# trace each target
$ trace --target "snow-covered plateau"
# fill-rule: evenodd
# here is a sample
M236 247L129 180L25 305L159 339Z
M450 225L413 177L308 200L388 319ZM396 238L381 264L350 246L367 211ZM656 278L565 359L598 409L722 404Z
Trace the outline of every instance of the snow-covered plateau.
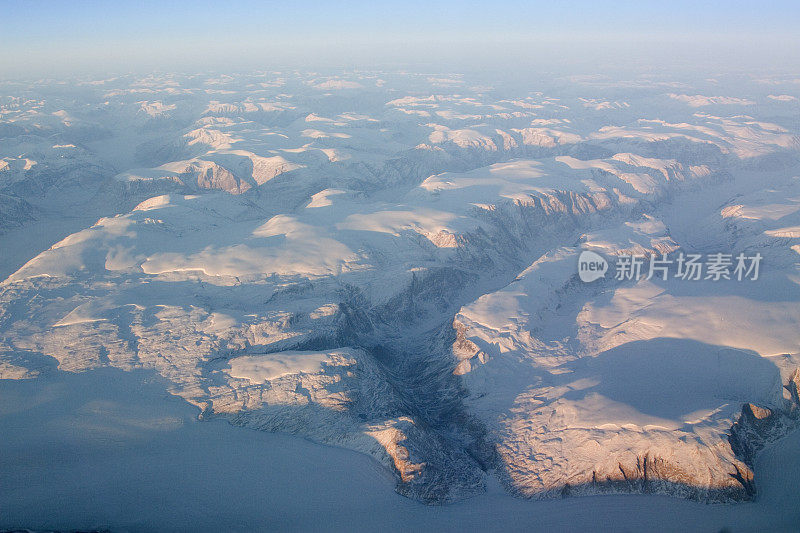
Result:
M800 102L795 78L730 75L711 79L556 77L504 84L456 74L351 71L322 74L288 71L217 75L181 74L0 83L0 435L11 435L0 458L0 528L145 527L165 518L158 512L138 523L115 511L70 523L96 496L54 508L55 520L38 520L30 510L56 489L30 478L53 467L62 481L81 468L61 465L66 450L97 449L136 470L152 455L170 481L181 477L179 446L198 446L184 455L187 469L210 461L191 480L236 490L230 468L272 471L258 456L276 454L291 465L326 463L345 491L364 491L364 499L336 496L337 505L375 507L398 530L401 515L426 514L443 529L479 527L463 514L468 502L540 521L497 522L498 529L558 528L558 513L580 513L569 527L577 530L643 528L641 521L599 523L595 511L611 505L637 516L649 507L676 514L675 530L733 527L785 530L800 526L796 455L800 412ZM577 257L588 250L607 258L726 254L762 257L758 279L683 279L670 275L580 281ZM310 466L283 466L276 480L305 475L322 483L307 497L319 500L338 488ZM268 527L293 527L285 515L272 513ZM414 501L446 505L438 512L390 493L388 486ZM269 492L251 472L242 488ZM264 435L221 422L304 438ZM149 490L126 470L125 486ZM256 529L254 522L227 522L232 529ZM90 469L98 479L107 477L108 465ZM265 509L276 509L288 497L279 494ZM348 528L334 512L330 528ZM122 447L114 456L104 438ZM258 507L238 506L249 518Z

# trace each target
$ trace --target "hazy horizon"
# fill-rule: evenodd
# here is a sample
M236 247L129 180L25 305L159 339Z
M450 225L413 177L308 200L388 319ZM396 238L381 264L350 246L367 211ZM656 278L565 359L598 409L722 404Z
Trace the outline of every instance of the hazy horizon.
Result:
M464 69L541 68L598 69L627 67L639 69L655 66L678 69L779 67L790 68L800 64L800 39L794 30L800 9L790 2L774 2L768 9L756 4L721 2L676 2L672 4L573 2L570 13L553 4L506 1L490 4L474 2L395 2L375 4L360 1L339 3L301 2L290 7L272 2L237 1L226 4L224 10L209 2L140 3L128 5L93 2L54 3L7 1L5 5L4 55L0 56L0 78L103 72L142 72L152 70L353 67Z

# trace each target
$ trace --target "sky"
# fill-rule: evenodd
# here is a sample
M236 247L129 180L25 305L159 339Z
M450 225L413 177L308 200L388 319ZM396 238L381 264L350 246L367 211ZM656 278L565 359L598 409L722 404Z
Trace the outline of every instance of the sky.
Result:
M554 54L565 60L592 60L592 55L603 54L606 59L624 55L671 54L687 60L710 51L731 61L744 56L781 63L800 55L800 40L797 29L800 18L800 4L791 1L759 2L721 1L545 1L388 1L217 1L197 0L86 1L0 0L3 28L0 38L0 74L91 69L132 70L154 68L242 66L268 63L285 66L368 66L382 62L449 61L470 58L487 62L506 60L522 55L527 59L554 60Z

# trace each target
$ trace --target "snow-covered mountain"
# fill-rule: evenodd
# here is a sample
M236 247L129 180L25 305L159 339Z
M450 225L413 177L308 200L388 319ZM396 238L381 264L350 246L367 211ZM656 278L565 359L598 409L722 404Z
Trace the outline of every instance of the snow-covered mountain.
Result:
M651 491L713 502L754 499L755 456L764 446L797 427L800 416L800 127L791 82L742 79L691 84L644 78L629 82L553 79L523 87L451 77L386 72L260 73L227 76L171 75L74 81L67 92L49 82L0 84L0 246L7 250L0 287L0 379L41 379L54 372L82 372L101 367L154 370L169 382L170 392L197 407L203 419L221 417L237 425L297 435L370 454L394 473L399 493L427 502L452 502L480 492L493 479L514 495L529 497ZM584 284L578 277L578 256L590 250L612 261L628 255L727 254L763 257L758 280L604 279Z

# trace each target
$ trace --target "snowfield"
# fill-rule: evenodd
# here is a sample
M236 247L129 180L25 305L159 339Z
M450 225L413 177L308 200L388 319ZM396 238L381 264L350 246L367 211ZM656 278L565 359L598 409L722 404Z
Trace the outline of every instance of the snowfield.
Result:
M221 421L197 421L195 409L166 393L163 380L146 372L122 372L112 369L100 369L84 373L59 373L37 380L5 380L0 383L0 424L15 429L0 440L0 480L3 484L1 528L27 527L44 530L76 528L90 529L182 531L190 522L195 530L216 531L291 530L326 531L435 529L449 531L494 529L500 531L643 531L706 532L727 528L733 531L793 531L800 517L796 503L797 455L800 451L800 433L795 432L761 453L757 462L759 500L731 505L710 505L657 495L598 496L530 501L509 496L495 481L482 496L445 506L425 506L394 493L392 474L369 457L345 449L318 445L296 437L239 429Z
M362 512L379 528L476 529L482 511L499 517L494 529L651 529L653 516L674 515L673 529L791 530L800 520L795 478L800 407L800 108L791 82L732 77L729 83L641 79L617 84L588 78L533 80L527 88L463 76L359 71L334 73L264 72L215 77L171 74L74 81L74 91L61 94L46 82L0 83L0 249L0 428L15 437L1 444L0 473L0 528L180 528L178 517L194 511L202 527L348 529L347 513ZM578 255L590 250L612 261L627 255L761 254L761 273L757 280L615 279L612 274L589 284L578 279ZM147 497L189 506L171 517L158 510L137 517L123 509L151 483L157 488ZM117 490L108 478L114 463L124 475L109 510L93 509L98 486ZM37 478L51 462L70 491ZM186 498L168 494L171 481L190 478ZM290 496L321 503L302 518ZM216 419L247 428L294 435L312 442L229 427ZM48 520L35 516L41 499L52 499ZM206 511L211 500L232 510L214 516ZM87 477L75 481L82 462L94 465ZM76 459L54 461L82 448ZM241 487L231 473L246 471Z

